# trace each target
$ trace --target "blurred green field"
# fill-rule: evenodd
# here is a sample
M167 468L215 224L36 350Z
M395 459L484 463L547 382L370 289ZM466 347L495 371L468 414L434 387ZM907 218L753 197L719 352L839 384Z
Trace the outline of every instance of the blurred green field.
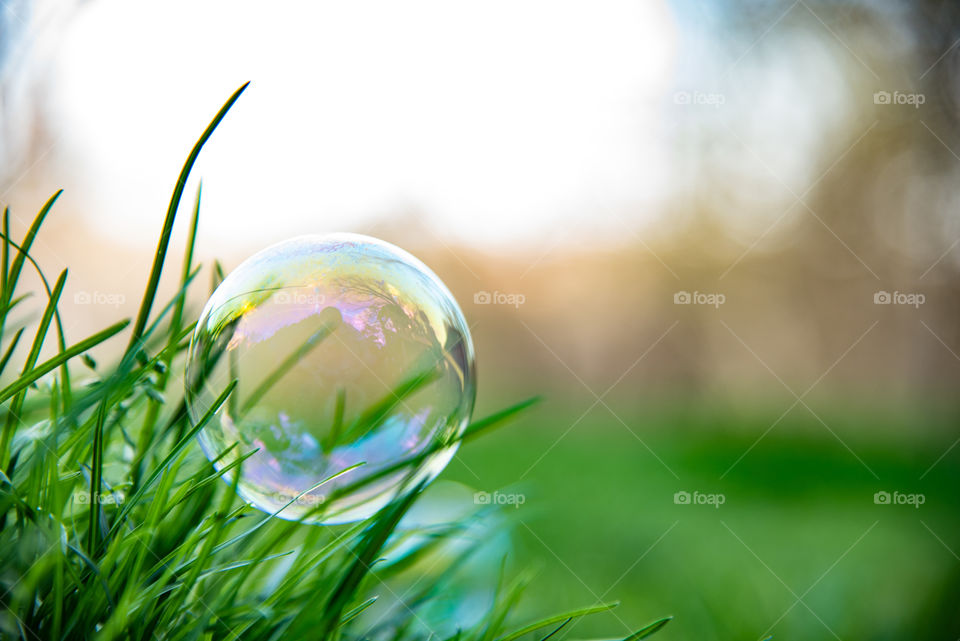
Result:
M960 496L960 447L944 454L956 439L956 416L949 409L909 408L898 411L844 408L817 412L829 429L802 408L794 409L750 449L783 410L748 414L682 403L634 414L617 411L637 436L602 408L596 408L562 439L557 440L580 413L548 400L525 417L465 447L443 477L489 492L522 493L524 504L503 508L516 522L513 567L540 566L524 607L534 613L618 598L623 604L610 615L593 616L566 627L567 638L612 638L666 614L675 617L657 639L832 639L954 639L960 634L956 601L960 593ZM873 498L877 491L924 494L923 505L877 505ZM722 506L674 504L675 492L723 493Z

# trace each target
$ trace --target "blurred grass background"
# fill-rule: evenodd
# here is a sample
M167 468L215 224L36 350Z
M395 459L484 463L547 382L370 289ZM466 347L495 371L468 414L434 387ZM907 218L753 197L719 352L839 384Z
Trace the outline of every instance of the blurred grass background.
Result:
M373 234L414 252L448 283L472 324L480 374L478 415L534 394L546 400L526 418L464 449L442 477L484 492L524 496L522 505L504 507L514 521L512 568L540 567L527 605L539 612L617 597L621 609L565 628L568 638L594 638L673 613L663 639L857 638L862 640L960 638L959 406L960 362L960 82L960 10L954 2L768 0L574 3L362 3L348 10L325 3L293 3L266 14L250 3L146 3L138 10L101 0L76 5L8 0L0 12L3 77L0 129L0 199L16 215L14 237L50 192L68 187L35 249L48 271L70 266L67 300L68 337L86 335L134 308L173 175L198 126L239 81L253 79L249 93L212 140L198 170L205 177L198 256L233 267L253 251L294 234L342 230ZM675 504L676 492L723 494L722 506ZM924 495L922 506L875 504L876 492ZM682 292L723 295L721 306L674 303ZM923 295L921 305L874 303L882 292ZM522 305L497 304L497 294L523 296Z
M556 446L553 425L568 423L570 414L543 407L538 419L493 436L467 450L448 475L466 484L503 485L503 492L524 492L526 503L510 511L517 524L518 559L539 559L543 567L530 592L541 603L569 605L582 599L617 598L624 602L614 615L578 624L575 639L606 635L628 622L670 613L677 619L661 633L666 639L799 638L947 638L956 630L957 538L957 458L947 459L919 480L949 443L933 438L920 441L895 434L898 424L875 412L854 413L839 407L823 414L834 427L859 435L849 440L883 481L877 481L816 421L799 413L788 417L722 480L718 479L776 419L775 414L735 415L724 409L690 411L678 405L645 412L630 424L680 478L676 478L612 417L597 416L585 420ZM872 496L880 488L898 488L925 494L923 507L876 505ZM679 490L724 494L723 506L674 504L673 495ZM551 451L519 485L515 480L550 447Z

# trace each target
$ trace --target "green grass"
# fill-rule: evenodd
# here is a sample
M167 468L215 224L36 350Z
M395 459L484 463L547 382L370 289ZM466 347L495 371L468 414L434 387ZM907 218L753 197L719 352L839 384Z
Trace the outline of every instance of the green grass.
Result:
M124 319L78 342L67 343L58 309L68 272L64 271L51 284L31 256L31 248L59 193L45 205L19 243L10 238L9 213L4 212L0 284L0 374L7 383L0 390L0 468L0 634L7 639L455 639L459 641L510 641L521 638L547 638L582 617L611 610L616 604L592 600L557 614L516 622L518 604L530 577L511 578L504 564L481 615L459 624L454 615L441 615L458 575L482 549L482 537L465 538L462 533L493 518L489 509L424 526L405 525L405 518L424 490L413 486L371 519L353 525L322 527L281 520L247 507L223 479L243 458L216 472L194 444L194 437L234 389L230 384L207 414L195 424L187 417L180 374L192 326L185 300L201 268L192 261L200 202L198 193L176 295L160 306L157 295L176 218L191 168L206 141L246 86L229 98L192 149L174 189L139 310L132 324ZM15 327L11 314L35 300L17 293L21 277L28 265L40 274L46 301L36 324ZM462 438L465 442L503 423L530 404L524 402L472 423ZM129 327L126 346L114 363L96 364L89 350L120 339ZM640 639L662 628L665 618L619 638ZM22 365L15 366L16 356L33 336ZM214 284L223 276L216 264L212 276Z
M657 638L664 641L748 639L833 639L824 622L842 639L957 639L960 633L956 604L960 589L960 513L960 454L955 447L931 469L956 439L956 412L938 414L919 402L909 412L865 411L842 405L816 407L821 416L881 478L877 480L815 419L804 411L791 413L724 477L720 477L780 415L780 407L735 413L721 405L662 404L640 399L612 407L680 478L673 477L636 438L602 408L589 415L558 444L557 437L592 399L545 388L546 400L533 410L518 429L494 433L464 451L463 464L452 465L446 479L526 495L525 504L510 510L517 522L515 547L526 562L542 564L525 608L574 606L583 600L617 595L624 604L613 613L599 614L566 627L572 638L593 638L624 630L627 623L669 612L676 618ZM920 508L874 504L873 495L879 490L923 493L927 500ZM673 494L680 490L724 493L727 502L719 507L673 504Z

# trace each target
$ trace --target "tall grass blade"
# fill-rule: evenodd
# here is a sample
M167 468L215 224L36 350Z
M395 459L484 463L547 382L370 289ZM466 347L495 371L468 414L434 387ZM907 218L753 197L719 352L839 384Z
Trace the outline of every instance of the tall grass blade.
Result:
M188 177L203 147L226 114L250 83L246 82L224 104L204 131L193 147L181 171L172 194L162 229L148 283L134 325L127 352L134 352L140 348L141 335L147 323L159 283L176 215Z

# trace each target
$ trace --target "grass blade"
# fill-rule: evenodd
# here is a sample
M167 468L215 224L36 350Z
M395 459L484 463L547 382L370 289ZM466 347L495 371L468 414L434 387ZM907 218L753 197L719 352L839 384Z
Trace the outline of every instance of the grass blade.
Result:
M18 252L14 258L4 281L5 286L0 304L0 332L2 332L9 302L12 298L27 255L39 232L40 228L53 205L62 193L62 189L56 192L44 205L32 223L23 240L17 248ZM6 221L4 227L5 247L6 252L6 244L17 246L9 241L8 228ZM10 254L6 254L3 260L7 260Z
M128 354L140 348L141 335L146 326L157 290L176 215L188 177L203 147L226 114L250 83L246 82L232 95L221 108L196 142L182 168L171 197L148 282L138 313L127 350Z
M340 326L341 321L338 313L335 319L329 320L311 335L279 364L251 393L241 407L241 417L253 407L267 392L308 354L328 337Z
M109 533L113 534L133 506L139 502L148 488L152 485L168 466L206 425L237 385L237 381L235 380L229 383L225 389L215 401L197 424L183 436L132 497L124 505Z
M577 609L545 618L531 623L511 633L498 637L496 641L512 641L524 635L544 627L558 623L571 619L611 610L618 606L619 602L608 603Z
M0 360L0 374L1 376L11 358L17 345L25 330L25 328L19 328L10 344Z
M368 574L373 563L396 526L422 490L424 484L419 484L400 500L381 512L378 519L373 523L353 553L354 560L342 577L326 604L318 625L320 632L318 638L334 641L338 633L343 612L347 604L352 601L362 579Z
M674 618L671 615L653 622L629 636L623 641L638 641L652 635L661 629Z
M2 390L0 390L0 402L4 402L46 374L72 358L77 356L110 338L124 329L129 325L129 320L124 320L113 325L72 346L41 364L35 367Z
M68 271L64 270L59 277L37 329L35 337L23 369L23 375L29 373L34 367L38 358L64 286ZM16 426L20 419L20 413L26 389L24 386L14 397L8 409L8 413L0 443L0 460L6 461L7 452Z
M99 543L101 516L102 512L99 498L102 479L103 457L103 429L106 418L107 397L104 397L99 406L96 423L94 427L93 456L91 467L91 474L89 504L88 552L91 557L95 557Z

